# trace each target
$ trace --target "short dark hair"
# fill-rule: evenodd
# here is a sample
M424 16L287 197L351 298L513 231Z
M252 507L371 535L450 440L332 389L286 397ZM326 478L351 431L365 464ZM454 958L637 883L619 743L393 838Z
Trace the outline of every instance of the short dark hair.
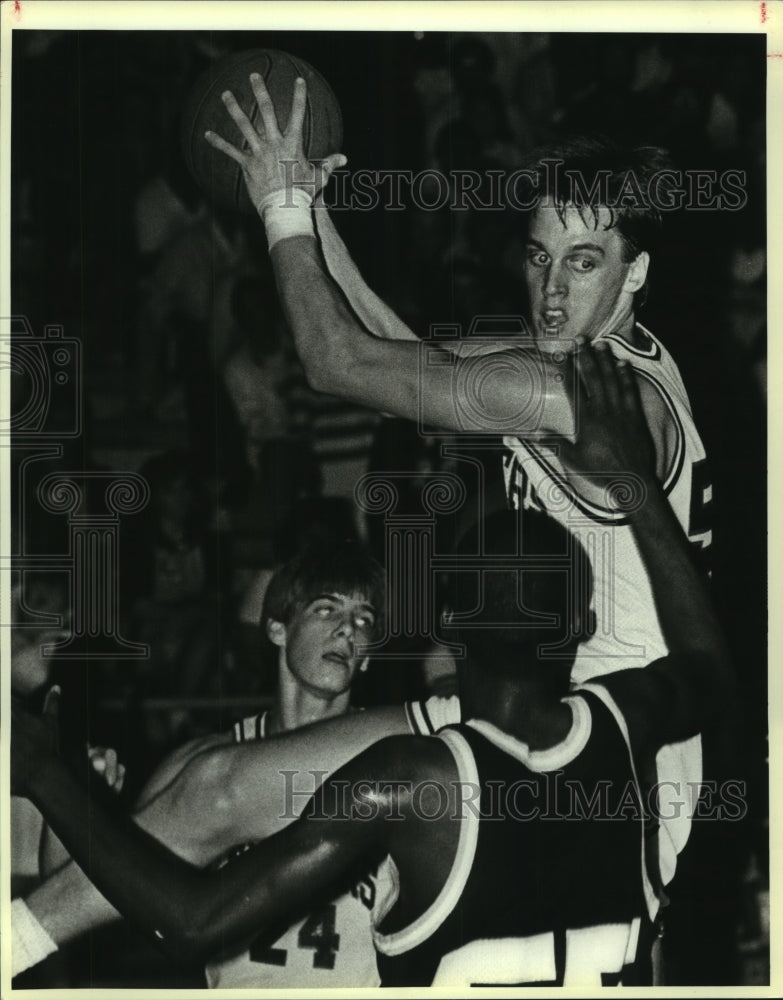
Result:
M662 225L661 198L674 188L671 158L664 148L650 146L627 148L604 136L573 137L533 153L524 168L533 173L540 202L549 198L563 221L567 206L573 205L586 223L588 213L597 227L600 207L605 207L611 214L607 229L616 228L622 242L624 262L631 262L642 252L655 253ZM638 306L646 299L647 282L636 294L635 299ZM652 191L653 178L658 178Z
M379 634L385 610L385 571L363 544L354 540L320 539L308 545L277 569L270 582L263 601L261 623L265 624L270 619L287 625L298 611L323 593L364 594L376 611L374 634Z
M456 554L466 557L480 555L489 564L478 573L475 563L466 570L453 572L445 590L445 601L451 611L460 615L470 615L470 621L453 625L471 658L485 669L505 670L520 662L522 653L535 656L546 646L542 659L571 660L579 643L586 638L592 589L592 573L588 557L577 538L551 517L533 510L519 511L503 509L493 513L467 531L457 543Z

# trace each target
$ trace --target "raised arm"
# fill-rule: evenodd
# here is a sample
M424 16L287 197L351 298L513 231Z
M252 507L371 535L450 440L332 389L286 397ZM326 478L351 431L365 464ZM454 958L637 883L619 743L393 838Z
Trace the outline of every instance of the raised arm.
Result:
M514 340L488 349L486 344L463 342L460 358L450 349L433 350L434 345L373 337L350 308L340 287L329 274L313 230L311 200L343 158L330 156L318 170L303 157L301 132L306 98L305 81L297 81L289 123L284 133L279 130L274 109L261 77L250 77L261 116L257 131L229 92L224 97L227 109L246 142L246 153L212 132L207 133L208 142L241 165L251 200L264 218L279 292L308 379L315 390L332 393L373 408L430 425L462 432L532 435L548 429L567 433L571 425L570 405L560 382L546 374L552 362ZM529 397L536 405L523 405Z
M608 688L625 713L632 739L639 745L656 746L693 736L726 700L733 684L733 672L723 634L703 579L693 561L686 536L665 497L654 471L653 449L642 411L638 387L629 366L616 362L607 348L583 345L578 360L583 393L580 409L580 429L575 443L563 442L563 457L571 467L607 486L617 506L624 509L649 576L668 655L642 670L620 671L595 679Z

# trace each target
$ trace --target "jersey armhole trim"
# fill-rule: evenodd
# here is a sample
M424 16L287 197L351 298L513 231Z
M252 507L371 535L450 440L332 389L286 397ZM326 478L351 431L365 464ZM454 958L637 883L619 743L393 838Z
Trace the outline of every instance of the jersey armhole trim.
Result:
M373 940L379 952L391 956L400 955L419 946L436 932L457 905L471 871L476 851L479 829L479 816L463 802L458 845L453 864L445 883L437 897L427 910L406 927L385 935L373 928ZM447 729L438 735L452 752L457 767L460 786L479 787L479 777L474 755L465 737L455 730Z
M612 333L604 334L597 338L603 341L612 341L622 346L628 353L651 360L660 360L662 352L660 343L654 335L645 327L637 321L634 325L650 340L650 346L646 349L640 349L636 347L624 338Z
M668 391L658 378L644 370L638 368L634 370L637 375L646 379L658 392L666 405L675 427L677 440L676 440L674 456L664 480L661 485L665 495L670 493L679 479L683 467L686 448L684 428L676 406Z
M638 776L626 721L619 707L608 690L600 684L595 684L587 682L579 685L575 688L575 692L586 691L591 693L600 700L613 716L623 737L628 753L633 779L641 801L643 801L642 791ZM641 836L641 865L644 895L650 919L654 921L660 906L660 901L648 874L643 820L640 824Z
M434 735L445 726L458 724L461 720L461 705L457 695L446 697L434 695L424 700L420 699L404 702L404 708L408 727L414 735ZM437 723L433 720L431 708L437 708Z

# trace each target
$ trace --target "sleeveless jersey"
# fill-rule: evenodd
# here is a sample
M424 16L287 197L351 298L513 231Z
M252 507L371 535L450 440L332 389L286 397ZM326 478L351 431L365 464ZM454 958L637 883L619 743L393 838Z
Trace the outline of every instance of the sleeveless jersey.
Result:
M376 987L380 983L371 931L372 913L378 891L375 873L367 875L350 891L291 925L270 931L252 943L248 951L207 965L206 976L209 987L222 989L245 988L259 989ZM265 738L266 712L235 723L234 731L235 742Z
M504 473L509 503L514 507L544 511L577 536L591 560L594 578L594 609L598 623L594 637L579 646L571 678L578 684L602 673L632 667L642 667L667 653L646 571L627 521L615 511L582 497L566 479L555 451L545 445L505 437ZM671 417L676 434L663 487L671 507L702 560L707 556L711 541L710 510L712 491L704 448L695 426L689 400L678 369L667 349L647 330L637 323L637 330L646 345L641 349L614 335L602 335L616 357L627 360L639 377L656 387ZM656 761L660 791L661 835L659 849L662 883L666 884L674 874L676 857L688 838L695 793L702 776L701 740L697 737L661 748Z
M464 794L458 847L448 879L433 904L409 926L389 932L380 913L374 933L383 986L564 986L589 987L633 982L638 976L637 943L646 918L643 885L644 812L630 752L616 719L598 697L588 691L568 698L575 719L568 737L554 748L536 752L486 721L477 719L439 733L454 755L462 787L473 791Z

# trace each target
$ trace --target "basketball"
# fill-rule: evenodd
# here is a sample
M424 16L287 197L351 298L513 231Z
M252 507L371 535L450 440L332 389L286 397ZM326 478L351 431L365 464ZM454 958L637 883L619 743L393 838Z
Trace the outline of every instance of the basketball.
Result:
M209 129L243 150L248 146L229 115L221 98L223 91L230 90L255 127L259 119L259 113L249 78L252 72L260 73L275 107L279 129L284 130L289 120L295 79L301 76L307 83L307 102L302 129L304 154L310 160L317 160L342 150L342 117L339 105L327 81L304 60L285 52L266 49L255 49L233 53L216 61L198 80L187 97L181 116L181 140L185 163L201 190L215 206L254 215L255 210L247 194L244 179L239 165L209 144L203 135Z

